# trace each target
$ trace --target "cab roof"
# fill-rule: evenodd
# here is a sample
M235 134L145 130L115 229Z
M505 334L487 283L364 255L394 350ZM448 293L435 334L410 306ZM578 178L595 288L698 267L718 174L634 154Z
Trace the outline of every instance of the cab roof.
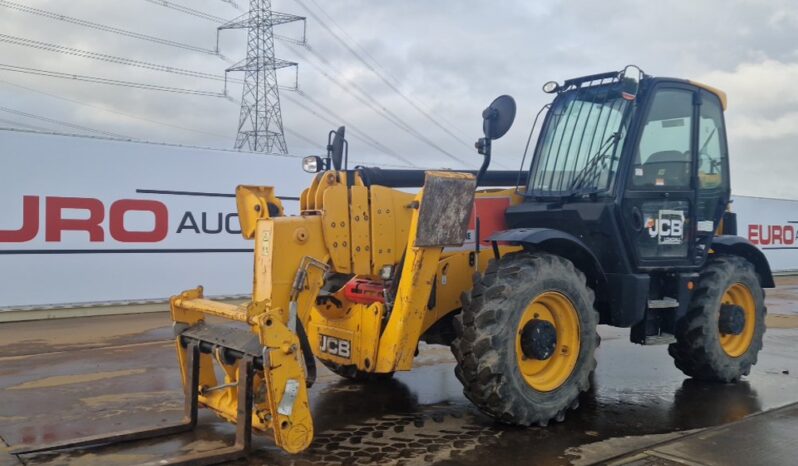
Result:
M620 72L614 71L602 73L574 78L566 80L559 89L560 92L575 88L582 88L612 83L617 82ZM727 94L723 91L717 88L694 80L673 78L654 77L649 75L644 75L644 79L668 80L686 82L716 95L719 98L724 112L727 108Z

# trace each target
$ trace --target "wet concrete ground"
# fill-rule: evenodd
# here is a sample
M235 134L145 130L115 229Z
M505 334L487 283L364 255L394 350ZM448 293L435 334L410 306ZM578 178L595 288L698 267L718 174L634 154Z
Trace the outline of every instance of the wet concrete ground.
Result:
M423 346L412 372L397 374L392 381L365 385L346 382L323 368L310 396L317 436L311 449L297 456L286 455L274 447L267 436L255 437L256 452L239 464L486 464L588 464L676 441L690 442L697 430L727 424L752 414L798 401L798 278L781 278L780 288L768 294L769 327L758 363L744 382L733 385L704 384L687 379L674 367L665 346L643 347L629 343L626 330L601 327L603 342L597 353L599 363L591 391L582 397L580 409L570 412L565 421L542 428L515 429L497 425L468 404L453 373L454 361L446 347ZM202 411L197 431L157 441L146 441L91 450L17 458L3 452L2 445L41 443L179 420L182 413L182 395L167 314L151 314L0 324L0 440L0 464L129 464L218 447L233 440L233 427ZM672 464L644 457L638 464Z

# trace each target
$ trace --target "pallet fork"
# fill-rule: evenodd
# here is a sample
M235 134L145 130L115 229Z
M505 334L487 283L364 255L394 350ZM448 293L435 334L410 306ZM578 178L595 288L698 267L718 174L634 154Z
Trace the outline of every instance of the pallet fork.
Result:
M187 344L187 366L191 383L184 384L185 399L184 404L184 415L182 421L173 424L121 431L110 434L95 435L43 445L25 446L9 450L9 454L18 455L52 452L82 447L90 447L142 440L177 434L193 430L197 426L198 416L198 409L200 358L199 342L193 341ZM251 448L253 392L253 383L256 361L252 355L245 355L241 360L239 367L239 375L237 383L237 413L235 441L233 445L211 451L194 453L143 463L148 466L165 465L204 465L217 464L241 458L247 455Z

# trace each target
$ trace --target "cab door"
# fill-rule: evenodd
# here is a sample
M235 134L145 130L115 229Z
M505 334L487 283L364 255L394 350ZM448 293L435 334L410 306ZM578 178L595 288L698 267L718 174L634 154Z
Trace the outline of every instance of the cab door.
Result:
M694 223L696 199L694 168L696 148L697 93L694 87L677 83L659 83L651 90L642 110L643 116L638 128L636 142L631 147L631 158L622 205L625 232L631 241L631 256L638 269L693 265L695 242L695 227Z
M722 103L716 95L701 89L698 94L700 102L698 125L696 166L697 170L696 225L696 239L695 262L702 265L708 254L711 243L730 198L731 193L729 175L728 152Z

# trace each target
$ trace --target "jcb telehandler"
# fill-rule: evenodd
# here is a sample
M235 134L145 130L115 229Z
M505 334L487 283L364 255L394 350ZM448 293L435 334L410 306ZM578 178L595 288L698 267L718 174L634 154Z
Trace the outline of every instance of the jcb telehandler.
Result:
M730 180L724 116L726 94L709 86L685 80L651 77L633 66L617 71L545 84L544 91L554 95L534 145L531 166L518 172L487 171L493 141L508 131L516 112L513 100L503 95L483 112L485 136L476 145L485 158L479 173L349 167L343 128L330 133L327 158L306 157L303 168L318 174L301 196L299 215L284 216L281 202L270 187L238 186L237 207L244 237L254 240L254 282L251 302L237 306L204 299L201 287L171 298L177 350L186 396L186 417L183 424L61 443L60 448L155 436L194 427L198 404L237 424L236 446L161 463L216 462L243 455L250 447L250 430L272 431L275 443L292 454L307 448L314 436L307 389L316 376L315 358L342 377L367 381L412 368L419 341L451 345L465 394L480 409L501 422L526 426L561 421L589 385L599 339L597 324L629 328L633 343L666 344L676 366L691 378L732 383L748 373L762 347L765 312L763 288L775 286L764 254L736 233L735 216L729 212Z

